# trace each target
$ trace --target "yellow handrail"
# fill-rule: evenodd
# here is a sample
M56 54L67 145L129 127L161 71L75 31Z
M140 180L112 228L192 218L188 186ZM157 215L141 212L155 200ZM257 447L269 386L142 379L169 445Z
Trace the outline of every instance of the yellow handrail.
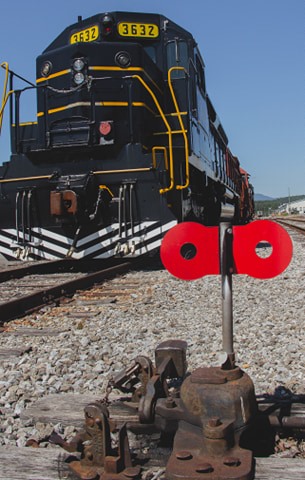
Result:
M171 75L174 70L181 70L187 73L184 67L176 67L169 68L168 75L168 82L173 101L176 111L181 129L184 138L185 150L185 181L184 185L175 185L178 190L187 188L189 185L189 152L188 141L185 128L183 122L177 101L175 93L173 88L172 83Z
M148 92L152 98L166 127L169 138L169 165L170 181L170 185L167 187L159 190L160 194L166 193L174 188L174 176L173 159L172 136L172 131L163 111L154 93L142 78L138 75L132 75L132 77L140 81L140 82Z
M14 93L14 90L7 92L7 87L9 71L9 66L7 62L1 62L0 67L4 68L6 72L5 75L5 79L3 89L1 106L0 111L0 132L1 134L3 120L4 110L7 102L11 94Z
M167 151L166 147L162 146L154 146L152 149L152 154L153 166L156 170L157 166L156 157L156 151L159 150L163 151L164 153L164 157L165 167L167 171L168 169L168 160Z

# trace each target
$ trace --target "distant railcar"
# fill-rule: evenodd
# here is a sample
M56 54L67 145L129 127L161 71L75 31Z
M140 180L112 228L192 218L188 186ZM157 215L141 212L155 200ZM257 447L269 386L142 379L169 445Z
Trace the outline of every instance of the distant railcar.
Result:
M11 132L11 159L0 167L0 252L10 259L98 258L107 258L113 256L139 256L157 249L164 234L179 221L192 220L208 225L217 225L224 210L234 218L234 223L248 222L253 216L253 192L246 173L228 148L228 139L206 91L204 62L191 34L162 15L141 13L114 12L95 15L85 20L79 17L78 22L66 28L38 57L36 83L27 82L24 89L14 89L17 75L4 64L6 77L1 114L9 103ZM23 123L19 118L25 89L36 91L37 121Z

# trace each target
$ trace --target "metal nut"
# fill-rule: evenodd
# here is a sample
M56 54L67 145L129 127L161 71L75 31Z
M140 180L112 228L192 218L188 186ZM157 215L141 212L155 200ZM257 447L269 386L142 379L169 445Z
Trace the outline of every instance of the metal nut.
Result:
M196 472L201 473L210 473L214 471L214 470L211 464L207 463L201 463L203 464L198 464L196 467Z
M165 402L165 406L168 408L172 408L176 407L176 404L173 398L171 397L167 397Z
M213 417L209 419L207 425L210 427L214 428L220 426L222 423L220 419L221 418L215 417Z
M179 460L189 460L193 458L192 454L188 451L180 451L176 453L176 458Z
M228 457L224 459L224 465L231 467L236 467L240 465L240 459L237 457Z

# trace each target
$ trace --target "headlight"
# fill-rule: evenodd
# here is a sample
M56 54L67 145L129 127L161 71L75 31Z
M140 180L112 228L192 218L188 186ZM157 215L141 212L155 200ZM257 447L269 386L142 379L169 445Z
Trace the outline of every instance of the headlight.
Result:
M74 71L79 72L84 69L85 65L85 63L83 59L82 58L78 58L74 60L72 66Z
M85 80L85 75L81 72L77 72L75 75L74 73L73 80L76 85L78 85L82 84Z
M47 62L44 62L41 68L41 75L45 77L46 77L51 73L52 67L52 63L49 61L45 61Z
M118 52L115 57L115 61L120 67L125 68L129 67L131 63L131 58L128 52L124 51L120 52Z

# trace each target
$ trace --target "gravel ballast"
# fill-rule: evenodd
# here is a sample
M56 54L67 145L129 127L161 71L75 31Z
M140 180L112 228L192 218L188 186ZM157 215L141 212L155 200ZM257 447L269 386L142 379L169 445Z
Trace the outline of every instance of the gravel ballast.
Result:
M68 311L68 306L49 307L18 321L11 322L0 336L0 349L29 350L21 355L3 356L0 366L0 402L1 422L0 445L8 444L24 446L28 438L42 438L50 433L53 427L46 425L23 424L20 419L21 411L36 400L50 394L73 393L99 395L103 397L108 380L115 372L127 366L132 359L141 353L154 359L154 349L161 341L173 338L186 340L188 344L188 363L190 372L200 366L218 366L222 360L221 291L221 281L219 276L210 276L191 282L186 282L172 277L165 269L131 272L116 280L116 284L122 282L129 286L126 297L117 301L102 301L93 305L82 300L81 294L76 294L71 304L74 309ZM305 268L304 241L292 233L294 240L294 254L292 262L285 272L276 278L263 281L242 275L233 277L234 333L234 342L237 364L250 375L254 383L257 394L272 393L277 386L282 385L299 394L305 394L305 366L304 357L305 335ZM44 335L29 335L32 329L46 331ZM108 281L98 289L113 285ZM20 333L20 326L31 329Z

